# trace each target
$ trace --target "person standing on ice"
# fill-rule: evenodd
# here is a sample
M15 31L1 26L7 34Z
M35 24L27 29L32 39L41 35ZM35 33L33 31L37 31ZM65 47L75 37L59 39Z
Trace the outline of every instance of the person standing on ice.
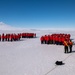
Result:
M40 39L42 45L43 43L44 45L44 37L43 35Z
M5 37L3 32L2 37L2 41L4 41Z
M64 53L68 53L68 41L66 39L64 42L64 51L65 49Z
M1 40L1 34L0 36L0 42Z
M69 46L70 52L71 54L72 50L73 43L70 39L69 42Z

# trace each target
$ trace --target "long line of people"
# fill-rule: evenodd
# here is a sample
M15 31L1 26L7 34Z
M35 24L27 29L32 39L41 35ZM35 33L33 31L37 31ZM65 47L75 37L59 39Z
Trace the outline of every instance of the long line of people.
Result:
M70 39L70 34L60 34L62 33L58 34L46 35L40 37L41 44L54 44L59 45L63 45L65 38L68 42Z
M6 34L2 33L4 34L0 35L0 41L17 41L21 39L22 38L35 38L36 37L36 33L20 33L14 34L16 33L12 34Z

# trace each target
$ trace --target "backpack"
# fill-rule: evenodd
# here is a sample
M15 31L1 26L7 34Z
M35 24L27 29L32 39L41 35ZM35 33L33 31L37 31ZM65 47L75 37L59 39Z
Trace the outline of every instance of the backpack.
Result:
M65 64L61 61L56 61L55 64L58 65L62 65Z

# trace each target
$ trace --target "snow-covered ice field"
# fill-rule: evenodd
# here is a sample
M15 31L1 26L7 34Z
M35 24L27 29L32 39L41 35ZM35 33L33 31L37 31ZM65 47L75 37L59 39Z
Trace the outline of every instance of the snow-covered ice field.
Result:
M43 46L40 42L40 36L42 35L56 33L69 33L71 34L71 38L75 40L75 31L69 31L71 30L66 31L58 30L59 31L52 30L54 31L46 30L8 30L10 31L6 30L0 30L0 34L5 33L12 33L27 32L35 32L37 34L37 38L26 39L26 38L21 39L21 41L6 42L8 41L2 42L1 40L0 45L0 75L75 75L75 46L73 46L73 52L71 53L65 54L64 51L64 47L62 46L53 45L49 45L43 44ZM61 66L56 66L55 63L57 60L63 61L65 64Z

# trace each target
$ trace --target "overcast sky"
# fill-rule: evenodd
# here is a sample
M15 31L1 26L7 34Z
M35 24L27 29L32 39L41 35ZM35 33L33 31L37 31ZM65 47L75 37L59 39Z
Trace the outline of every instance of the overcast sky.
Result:
M12 26L19 27L34 28L75 28L75 0L0 0L0 22L2 22Z

